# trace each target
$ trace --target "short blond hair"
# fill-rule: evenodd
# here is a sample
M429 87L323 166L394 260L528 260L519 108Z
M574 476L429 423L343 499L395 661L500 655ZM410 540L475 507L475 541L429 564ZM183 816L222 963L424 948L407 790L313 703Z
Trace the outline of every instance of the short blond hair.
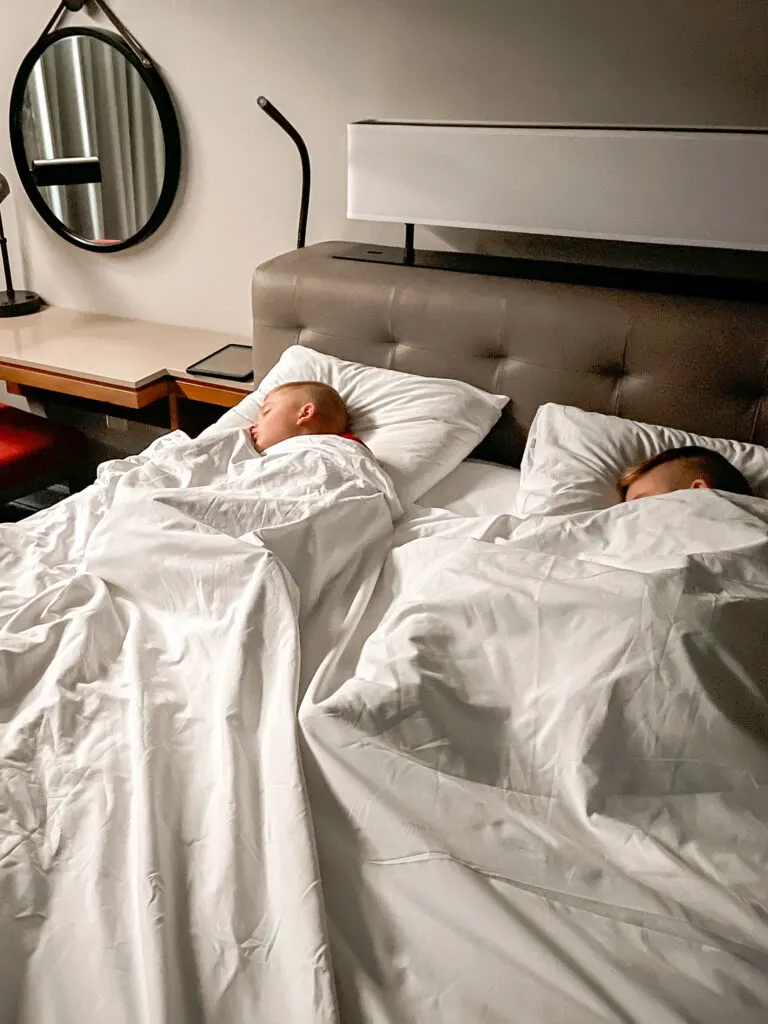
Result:
M630 486L647 473L658 466L677 461L683 461L691 465L711 488L728 492L752 496L753 492L745 477L723 455L711 449L692 445L665 450L628 468L617 478L616 485L620 500L625 502L627 492Z
M350 419L346 405L337 391L325 382L306 380L285 383L274 388L270 394L282 391L293 390L301 392L315 407L317 421L325 427L329 433L343 433L349 429Z

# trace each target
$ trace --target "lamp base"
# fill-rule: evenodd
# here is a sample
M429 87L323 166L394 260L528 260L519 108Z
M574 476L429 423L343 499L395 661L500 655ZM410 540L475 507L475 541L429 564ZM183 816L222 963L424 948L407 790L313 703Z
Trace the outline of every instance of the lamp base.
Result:
M498 256L450 251L422 250L362 243L346 245L342 252L334 254L335 259L435 270L476 274L498 277L512 277L560 283L730 299L768 304L768 294L764 268L760 277L746 276L737 272L714 274L695 270L691 272L625 267L617 265L568 262L557 258L549 259L511 256Z
M10 298L7 292L0 292L0 318L29 315L37 312L41 309L43 302L40 296L33 292L25 291L15 291L14 298Z

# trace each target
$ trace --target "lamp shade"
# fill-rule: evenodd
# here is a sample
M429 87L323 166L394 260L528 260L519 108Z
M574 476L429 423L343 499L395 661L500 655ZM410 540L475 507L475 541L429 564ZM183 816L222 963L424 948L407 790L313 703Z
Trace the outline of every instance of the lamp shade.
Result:
M768 130L667 129L368 121L348 125L348 214L349 218L539 234L768 251Z
M10 193L10 187L8 182L6 178L0 173L0 204L7 198Z

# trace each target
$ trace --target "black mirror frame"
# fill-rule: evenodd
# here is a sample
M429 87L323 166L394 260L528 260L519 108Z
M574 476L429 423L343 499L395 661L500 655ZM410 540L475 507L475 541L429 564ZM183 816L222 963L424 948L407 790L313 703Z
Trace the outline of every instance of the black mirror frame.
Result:
M70 27L45 34L24 57L12 87L10 106L10 135L12 152L21 183L36 211L54 232L74 245L86 250L100 253L121 251L134 246L150 237L161 225L169 213L177 194L181 170L181 139L178 118L169 92L161 76L153 66L145 66L118 35L89 27ZM25 150L22 124L24 95L32 70L45 51L59 39L83 35L93 37L117 49L139 74L150 93L158 112L165 149L165 165L163 182L156 206L150 217L138 232L126 239L111 244L100 244L70 231L48 206L34 183Z

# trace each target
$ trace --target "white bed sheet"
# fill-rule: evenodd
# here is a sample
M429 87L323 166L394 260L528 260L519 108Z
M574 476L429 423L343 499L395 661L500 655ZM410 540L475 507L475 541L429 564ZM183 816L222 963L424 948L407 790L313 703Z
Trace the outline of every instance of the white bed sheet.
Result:
M290 440L259 457L244 431L193 442L180 433L167 435L138 457L102 465L97 485L25 523L0 526L0 1022L35 1024L163 1024L337 1021L335 994L310 813L298 745L296 713L304 676L328 654L376 582L400 507L390 482L364 447L336 437Z
M768 879L763 864L768 841L768 632L768 502L701 491L680 493L560 520L459 519L427 511L402 524L363 629L312 684L300 710L307 771L342 1018L374 1024L464 1024L468 1021L547 1021L553 1024L692 1024L763 1024L768 1014Z
M557 1024L628 1021L634 1024L763 1024L768 1008L768 885L762 865L768 841L768 752L752 726L766 728L768 504L705 492L671 495L578 518L519 521L508 515L516 471L471 462L398 523L395 494L360 445L330 437L303 459L300 440L287 442L285 466L254 459L243 432L196 443L164 438L146 454L107 467L97 488L20 526L0 527L0 953L0 1024L88 1024L108 1018L118 1024L256 1023L465 1024L470 1021L544 1020Z
M520 470L480 460L467 459L439 483L419 499L418 506L425 508L442 508L463 516L471 517L511 513L520 483Z

